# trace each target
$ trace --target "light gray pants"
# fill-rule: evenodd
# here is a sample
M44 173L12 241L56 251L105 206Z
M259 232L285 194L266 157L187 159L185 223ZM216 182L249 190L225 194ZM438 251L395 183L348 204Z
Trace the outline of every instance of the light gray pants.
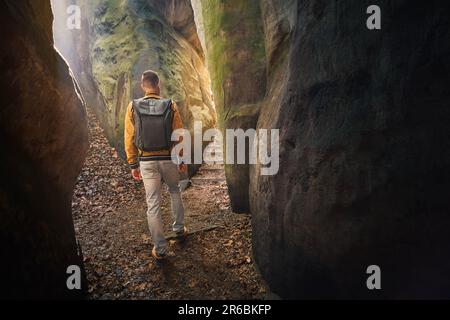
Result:
M148 208L147 215L149 227L153 243L158 254L167 254L167 242L165 238L160 206L161 202L161 194L162 182L165 182L168 186L171 199L171 204L173 220L173 231L178 232L184 230L184 209L179 185L180 177L178 166L170 161L149 161L140 163L140 168L146 192L146 199Z

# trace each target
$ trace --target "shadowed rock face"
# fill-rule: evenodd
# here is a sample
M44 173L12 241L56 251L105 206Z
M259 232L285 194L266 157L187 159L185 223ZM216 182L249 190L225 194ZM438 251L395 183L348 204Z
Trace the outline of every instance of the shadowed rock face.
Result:
M281 128L280 173L273 177L260 177L258 167L252 168L250 193L253 219L254 254L261 271L275 292L287 298L393 298L450 297L450 281L447 274L450 267L450 224L448 191L450 187L449 119L450 37L448 25L449 5L439 1L378 1L383 13L382 31L369 31L366 27L368 1L285 1L280 5L279 1L262 0L270 75L269 98L259 113L258 128ZM381 266L383 291L371 292L366 288L366 268L373 264Z
M225 128L280 129L280 173L273 177L261 177L259 166L251 166L249 176L246 167L226 167L233 209L244 207L249 195L253 222L254 254L260 270L273 290L284 298L382 298L450 297L450 283L445 271L450 268L449 201L448 197L450 168L449 137L449 38L448 24L449 6L437 1L378 1L382 11L382 31L369 31L366 27L368 1L333 1L266 0L247 2L239 1L195 0L196 19L202 23L220 123ZM371 292L366 288L367 266L377 264L382 270L382 292ZM257 53L253 48L265 48L260 60ZM247 22L254 27L249 31Z
M0 97L2 104L0 119L0 127L3 144L3 152L0 164L0 272L3 276L0 296L10 298L74 298L80 293L68 292L66 285L66 270L69 265L83 265L77 254L77 248L71 214L71 197L76 178L81 168L88 146L88 139L85 109L75 90L75 86L67 65L54 49L51 29L52 15L49 1L0 1L0 29L9 31L3 34L4 45L0 47Z
M245 130L255 128L260 108L266 92L266 59L263 24L261 20L261 9L258 1L249 1L231 0L227 1L211 0L193 0L196 11L197 21L201 22L202 30L206 45L208 65L212 80L219 125L223 129L241 129ZM226 176L230 194L231 204L234 212L249 212L249 166L226 164Z
M216 117L209 76L205 66L204 55L195 27L194 17L190 1L134 0L124 1L120 0L104 1L81 0L76 2L82 9L82 30L67 30L66 23L67 18L66 9L73 1L53 1L54 12L57 13L54 27L57 46L69 62L80 85L87 104L93 108L107 134L109 141L123 156L123 120L130 98L137 98L143 95L140 85L140 78L143 71L151 69L159 72L162 79L164 96L173 98L178 104L185 127L192 130L194 121L202 121L205 130L216 126Z

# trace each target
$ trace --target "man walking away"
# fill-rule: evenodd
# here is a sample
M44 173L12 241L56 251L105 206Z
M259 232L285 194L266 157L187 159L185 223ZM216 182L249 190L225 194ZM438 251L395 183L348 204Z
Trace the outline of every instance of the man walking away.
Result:
M125 116L125 148L128 162L131 168L133 180L143 181L146 193L146 199L148 208L147 215L149 227L154 247L151 254L157 261L164 259L167 254L168 244L165 238L160 206L162 182L168 185L171 198L173 221L173 230L181 241L185 237L184 210L180 188L180 173L186 173L188 167L184 164L177 164L171 160L171 151L174 145L171 141L172 131L183 128L180 115L175 102L161 97L161 85L159 77L156 72L150 70L143 73L142 77L141 86L145 94L143 98L132 101L129 105Z

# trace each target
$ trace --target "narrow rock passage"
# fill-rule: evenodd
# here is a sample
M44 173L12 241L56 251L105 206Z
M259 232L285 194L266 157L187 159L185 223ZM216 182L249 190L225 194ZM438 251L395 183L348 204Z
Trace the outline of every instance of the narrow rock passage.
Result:
M155 266L151 257L151 240L147 226L143 184L132 181L127 165L109 145L94 115L89 111L91 142L89 154L75 190L73 202L73 215L78 239L82 247L89 286L89 297L93 299L263 299L266 295L266 286L256 271L251 256L251 228L249 216L233 214L230 209L226 183L223 180L223 172L219 166L208 166L201 170L193 180L193 185L182 194L186 209L186 221L190 231L203 230L190 235L186 243L181 244L171 241L169 258L162 268ZM164 189L162 205L163 215L168 235L170 230L170 198L168 192Z

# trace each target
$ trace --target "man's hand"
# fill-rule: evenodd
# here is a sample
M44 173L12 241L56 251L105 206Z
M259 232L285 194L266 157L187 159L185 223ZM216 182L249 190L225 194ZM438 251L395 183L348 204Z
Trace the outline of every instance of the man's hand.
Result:
M179 166L179 172L182 173L187 173L187 169L188 169L186 164L185 163L181 163Z
M140 169L132 169L132 175L133 179L137 181L141 181L142 179L142 178L141 174Z

